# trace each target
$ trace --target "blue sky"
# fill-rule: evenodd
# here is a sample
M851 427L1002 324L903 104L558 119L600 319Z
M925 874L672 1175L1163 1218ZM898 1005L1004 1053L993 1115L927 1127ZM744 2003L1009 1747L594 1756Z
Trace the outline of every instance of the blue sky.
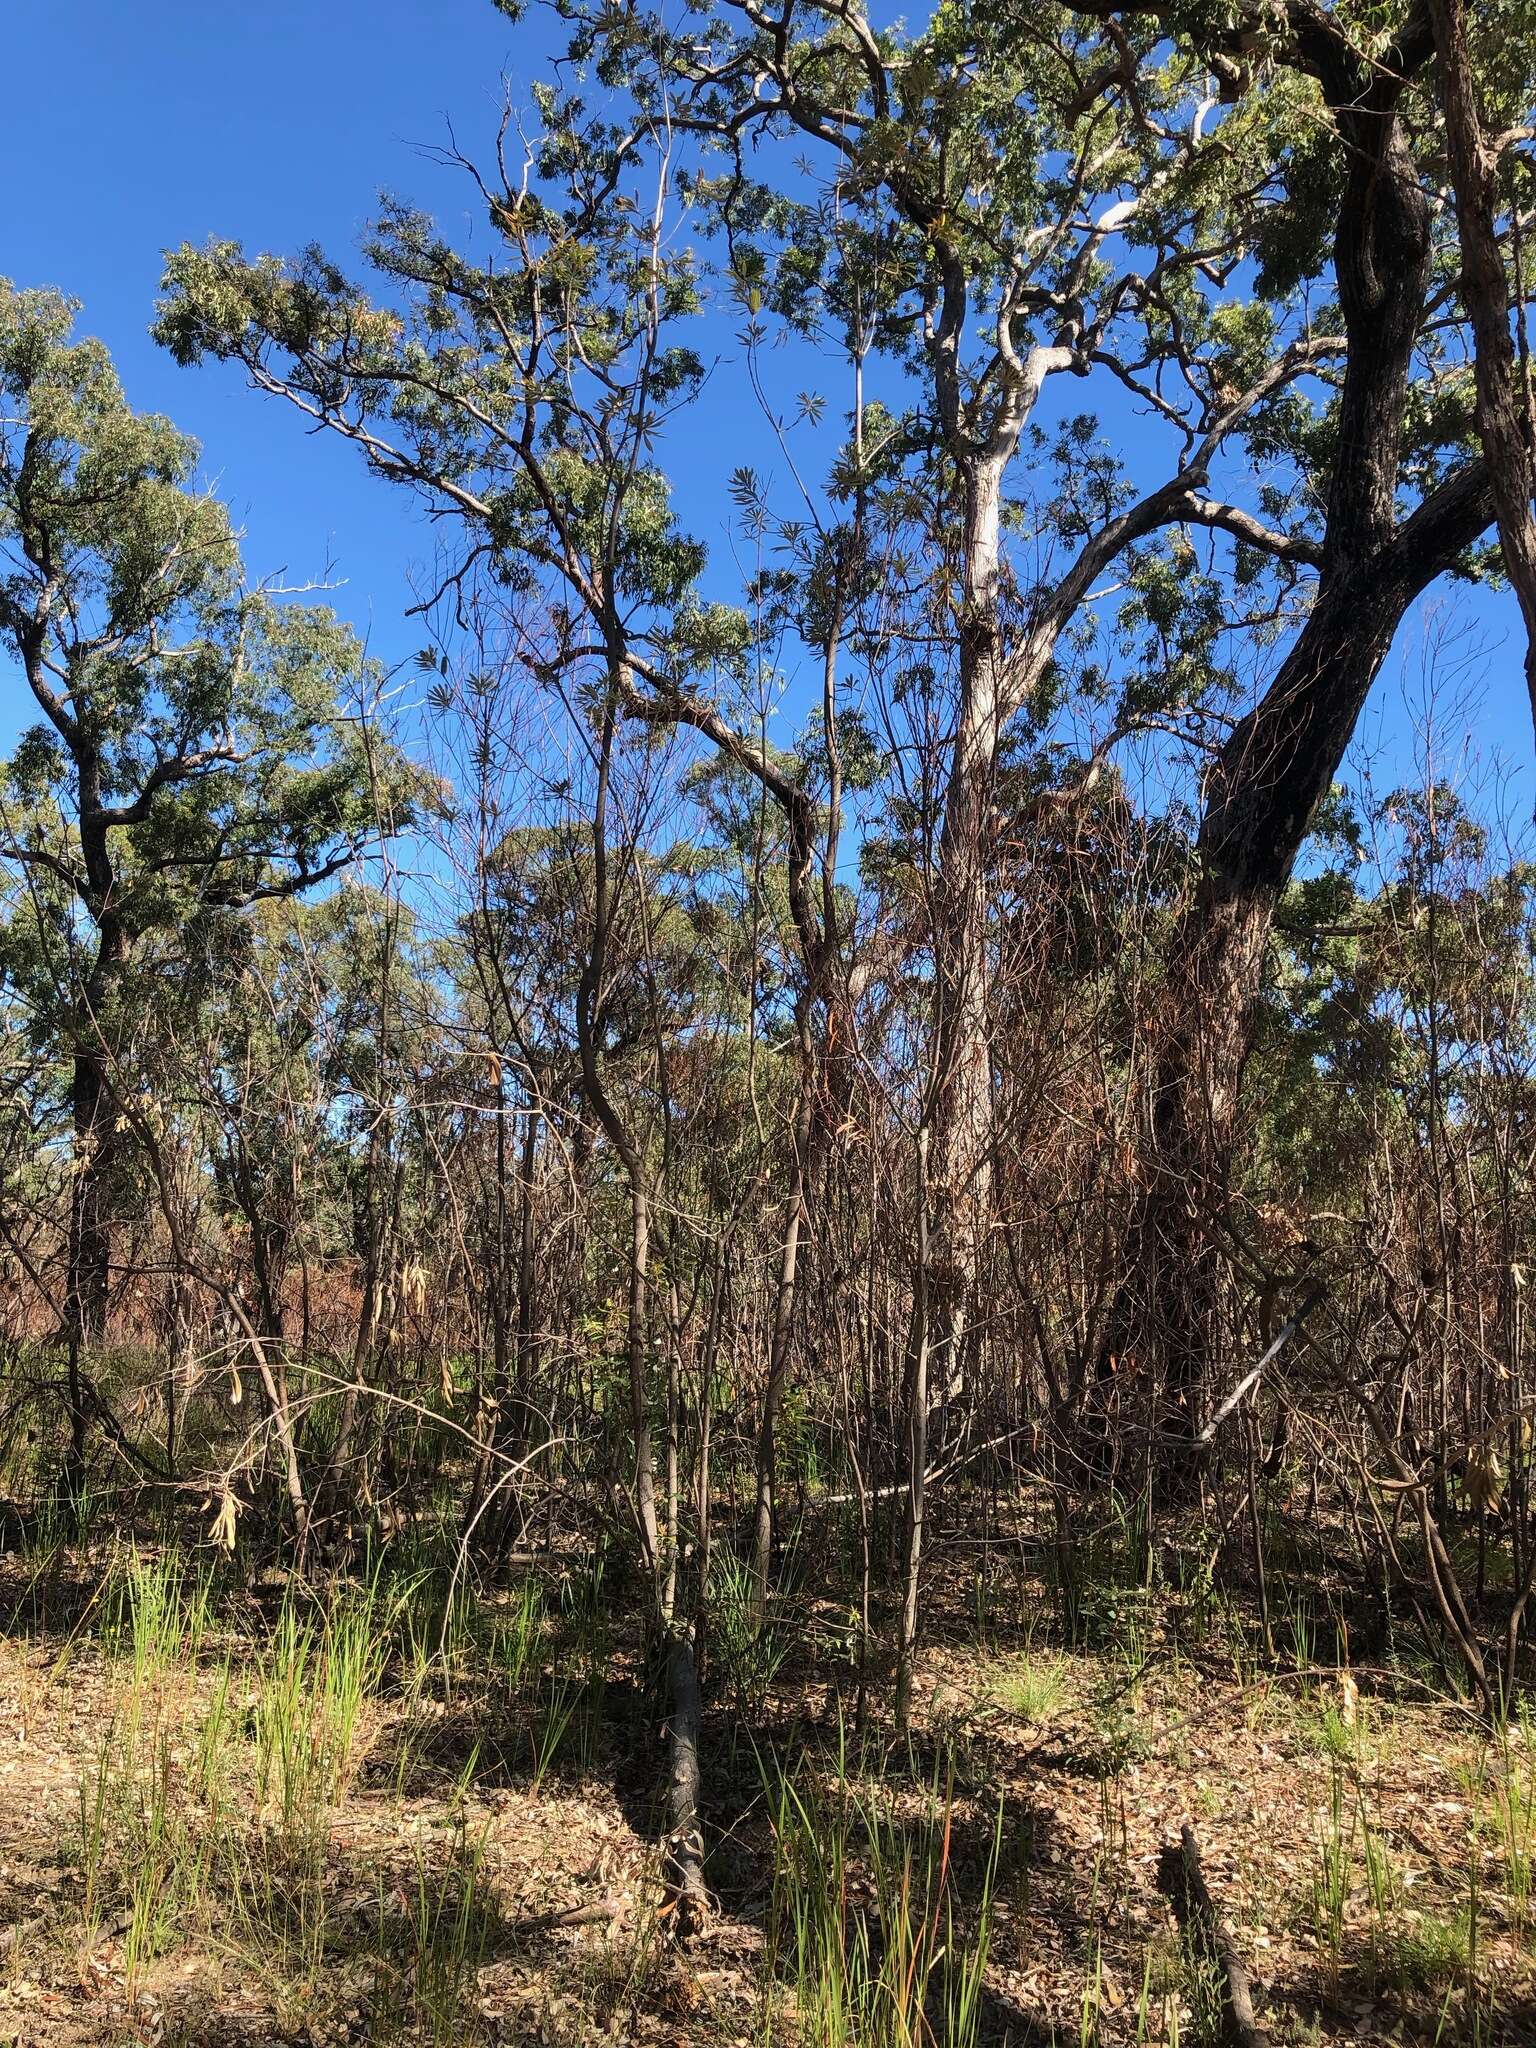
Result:
M134 406L165 412L202 444L206 472L244 531L251 576L336 583L329 600L388 666L408 659L428 636L405 612L431 580L433 537L420 503L368 475L352 450L306 427L224 364L181 370L148 337L165 249L217 235L286 255L313 241L363 276L354 249L382 189L430 208L452 235L483 242L483 218L466 175L431 160L452 130L467 154L490 158L506 88L526 106L530 81L541 76L539 21L515 25L488 0L273 0L263 8L173 0L136 8L107 0L5 0L0 50L12 77L57 83L18 95L0 126L0 187L12 198L0 229L0 273L21 285L53 284L83 302L79 327L108 343ZM714 549L724 550L728 471L769 448L763 423L729 379L715 379L679 437L679 509ZM0 706L0 747L32 716L15 680ZM717 347L732 347L734 322L720 322ZM721 566L735 595L736 573L727 558Z
M223 366L183 372L147 338L164 248L217 233L283 252L318 239L346 258L382 184L451 212L464 204L464 184L425 160L420 146L443 142L450 110L462 134L493 132L503 67L516 71L518 30L486 0L267 0L263 6L188 0L124 6L121 0L7 0L0 46L8 75L30 85L10 94L0 133L0 187L8 196L0 238L0 272L23 284L54 284L85 302L81 325L111 346L133 404L166 412L202 442L207 468L246 531L250 571L302 581L329 573L346 580L332 600L389 660L421 644L421 629L401 616L412 597L406 571L431 553L420 515L404 496L368 478L350 450L313 437Z
M448 118L472 154L493 137L505 72L520 99L540 67L534 30L510 23L488 0L271 0L263 8L173 0L137 7L101 0L9 0L1 46L10 76L29 85L9 96L0 134L0 179L9 200L0 239L0 271L25 284L53 283L84 300L83 326L111 346L134 404L166 411L202 441L207 469L244 527L253 574L338 579L332 600L388 664L409 656L424 634L404 613L413 596L409 573L430 560L431 542L421 511L402 493L370 479L348 449L312 435L224 366L182 372L146 336L165 247L217 233L284 252L316 239L345 260L382 185L433 208L450 228L470 226L466 182L423 153L446 138ZM1443 618L1449 605L1464 654L1457 689L1471 692L1480 747L1502 752L1516 769L1514 807L1529 816L1532 748L1520 670L1517 616L1507 597L1451 597L1442 589L1431 602ZM721 546L728 469L764 455L766 439L733 377L721 377L674 441L682 513L713 549ZM1416 620L1381 681L1361 730L1387 784L1413 771L1413 722L1404 706L1422 698L1424 623ZM1456 711L1441 744L1455 754L1471 718ZM17 728L19 705L0 707L0 741Z

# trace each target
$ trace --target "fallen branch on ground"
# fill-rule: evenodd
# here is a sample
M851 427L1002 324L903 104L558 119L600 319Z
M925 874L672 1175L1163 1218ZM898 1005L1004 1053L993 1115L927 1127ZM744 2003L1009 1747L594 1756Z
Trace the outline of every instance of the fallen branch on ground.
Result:
M1269 2048L1268 2035L1255 2018L1249 1976L1231 1933L1212 1896L1203 1871L1198 1841L1192 1826L1186 1823L1181 1830L1181 1851L1167 1852L1177 1867L1178 1882L1173 1887L1176 1910L1182 1900L1184 1924L1193 1923L1221 1973L1225 2007L1232 2039L1242 2048Z
M43 1916L34 1916L0 1929L0 1956L7 1956L16 1946L45 1925Z
M567 1928L607 1923L620 1917L624 1909L621 1901L609 1899L540 1913L512 1922L509 1932L518 1935Z

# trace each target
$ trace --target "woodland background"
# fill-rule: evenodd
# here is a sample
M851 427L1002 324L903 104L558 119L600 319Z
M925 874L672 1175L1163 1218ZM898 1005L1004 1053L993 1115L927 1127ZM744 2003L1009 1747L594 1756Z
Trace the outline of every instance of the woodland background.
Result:
M317 1994L351 1904L337 1851L383 1719L462 1714L452 1853L379 1890L375 1955L340 2028L491 2026L495 1940L597 1927L612 1980L558 2025L715 2030L738 1992L771 2036L900 2042L1257 2032L1243 1938L1172 1827L1183 1934L1116 1997L1133 1834L1204 1810L1125 1797L1155 1669L1221 1687L1229 1772L1261 1781L1252 1696L1293 1698L1326 1768L1303 1905L1300 1975L1269 1997L1274 2025L1518 2037L1529 2007L1531 1432L1536 907L1525 772L1498 745L1536 689L1536 433L1528 345L1536 20L1526 5L945 6L905 27L832 3L663 10L566 4L518 22L537 73L474 147L450 126L435 158L463 189L448 225L386 197L358 247L263 254L222 238L168 252L152 332L177 365L219 365L423 515L406 661L376 659L325 579L258 578L194 443L126 392L69 279L0 289L0 642L19 716L0 797L0 1450L13 1641L56 1718L91 1670L84 1767L60 1718L50 1768L75 1788L93 2025L167 2026L163 1974L193 1925ZM540 1805L553 1765L630 1792L628 1890L514 1921L465 1830L491 1752L535 1846L570 1826ZM1033 1990L997 1914L1045 1764L1009 1743L1083 1708L1092 1734L1049 1766L1100 1789L1094 1877L1050 1909L1098 1930L1060 1952L1069 1990ZM1471 1834L1405 1850L1432 1766L1457 1772ZM705 2015L697 1954L732 1924L752 1956ZM1353 745L1386 663L1412 676L1385 749ZM1407 1903L1416 1853L1455 1891L1430 1914ZM213 1992L174 2023L201 2040L237 2024Z

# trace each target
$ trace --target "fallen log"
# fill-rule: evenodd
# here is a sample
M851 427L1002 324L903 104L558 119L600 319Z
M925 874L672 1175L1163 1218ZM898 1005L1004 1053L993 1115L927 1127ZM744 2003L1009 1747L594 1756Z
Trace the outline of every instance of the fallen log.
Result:
M670 1663L672 1709L668 1722L670 1774L668 1801L668 1829L664 1851L665 1912L671 1915L673 1931L679 1939L686 1939L702 1927L709 1916L709 1899L703 1876L704 1843L699 1815L700 1770L698 1752L701 1706L692 1633L683 1626L674 1633Z
M551 1910L527 1916L512 1923L508 1931L516 1935L610 1923L620 1917L624 1911L623 1902L613 1899Z
M1181 1918L1188 1927L1192 1922L1220 1972L1229 2033L1238 2048L1269 2048L1269 2036L1255 2017L1249 1974L1228 1926L1211 1893L1203 1871L1198 1840L1192 1827L1186 1823L1181 1828L1181 1852L1168 1852L1178 1867L1179 1882L1175 1890L1176 1910L1182 1897L1184 1910Z

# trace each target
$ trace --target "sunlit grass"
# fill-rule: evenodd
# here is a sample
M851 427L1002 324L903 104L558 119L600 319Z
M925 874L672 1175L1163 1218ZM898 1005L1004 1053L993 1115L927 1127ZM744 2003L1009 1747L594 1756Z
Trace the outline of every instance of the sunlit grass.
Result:
M995 1666L986 1673L983 1698L1014 1718L1030 1726L1050 1722L1070 1702L1071 1692L1064 1666L1058 1659L1030 1654L1010 1663Z
M992 1940L995 1878L1003 1821L1000 1807L981 1883L968 1925L956 1915L953 1833L956 1817L952 1774L934 1780L917 1823L898 1824L879 1794L854 1784L843 1753L826 1779L808 1756L794 1773L770 1769L765 1777L774 1837L774 1873L764 1985L765 2017L770 2019L784 1987L789 1990L798 2038L809 2048L912 2048L938 2039L952 2048L971 2048L981 2037L982 1990Z

